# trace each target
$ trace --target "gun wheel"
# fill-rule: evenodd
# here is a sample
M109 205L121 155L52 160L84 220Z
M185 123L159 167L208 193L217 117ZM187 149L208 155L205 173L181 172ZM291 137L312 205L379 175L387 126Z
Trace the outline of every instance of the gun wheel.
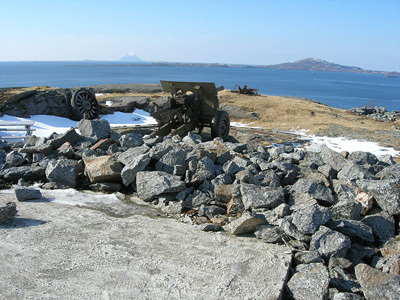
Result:
M71 105L73 109L75 115L79 120L83 118L91 120L98 118L99 114L99 105L96 99L94 92L88 89L83 88L76 91L72 96L71 101Z
M220 137L225 140L229 135L230 127L230 120L229 115L226 111L218 110L212 122L211 127L211 132L212 138Z

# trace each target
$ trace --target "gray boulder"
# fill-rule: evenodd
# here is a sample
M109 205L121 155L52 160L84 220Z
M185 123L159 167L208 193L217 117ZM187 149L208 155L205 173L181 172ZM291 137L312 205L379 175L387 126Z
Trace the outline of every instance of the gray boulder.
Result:
M310 244L310 250L317 250L321 254L323 258L330 258L331 256L338 257L344 257L351 245L351 242L349 238L341 233L330 229L324 226L320 226L319 230L313 235Z
M399 253L387 255L379 259L376 264L375 268L385 273L391 274L394 275L399 275L400 273L400 252L397 252Z
M287 287L288 294L291 299L302 300L319 299L323 300L327 299L329 291L329 274L327 268L321 263L312 263L308 264L302 264L297 266L295 270L296 273L293 276L288 282Z
M140 134L128 133L130 134L125 134L120 137L119 142L122 148L125 149L129 149L129 148L142 146L144 143L142 136Z
M81 119L77 124L77 126L82 136L92 138L97 140L102 139L109 138L110 136L110 126L107 120L103 119L95 120L91 120Z
M82 136L78 134L74 128L71 128L64 133L63 133L56 136L47 142L54 148L52 149L56 149L58 148L65 143L68 142L72 145L74 145L80 141L82 140Z
M184 144L188 145L186 146L195 147L202 142L201 136L198 135L191 132L189 132L182 140Z
M370 227L361 221L351 220L340 220L336 221L327 222L326 226L333 230L340 232L349 237L353 242L362 243L374 242L374 238L373 233L371 227Z
M131 161L135 159L136 156L139 156L147 153L150 151L150 147L147 146L147 145L143 145L139 147L132 147L125 151L120 154L119 155L117 160L123 164L124 165L128 165Z
M317 204L312 205L296 211L292 215L292 222L302 234L314 234L322 224L323 225L328 222L332 218L332 213L330 209L326 207L323 207Z
M266 225L266 221L264 217L261 215L246 213L245 212L240 218L235 220L228 225L228 228L232 235L239 235L251 233L254 233L259 225Z
M114 156L100 156L98 157L84 157L85 171L91 183L106 182L121 182L121 173L123 166L118 162Z
M27 181L37 181L41 180L45 178L45 168L40 166L33 167L29 166L18 166L20 167L15 167L6 169L1 171L1 175L3 175L5 181L10 182L16 182L21 178L22 178Z
M79 174L78 161L67 159L61 160L53 160L48 163L45 171L46 177L49 181L54 183L63 188L76 188L76 180Z
M267 243L283 243L283 242L286 238L284 231L279 227L278 226L268 225L259 225L254 233L256 237Z
M374 179L374 176L361 166L351 161L347 161L338 173L336 177L340 180L347 180L354 181L360 179Z
M340 171L346 162L346 161L345 157L341 154L335 151L330 149L324 145L323 144L320 148L320 156L324 163L329 165L334 169L337 171Z
M284 193L282 188L278 188L258 186L244 183L240 185L240 190L242 197L242 201L246 210L250 209L250 208L254 209L259 208L275 208L280 204L284 203L285 198Z
M315 199L330 204L334 204L335 200L332 194L330 189L326 187L316 183L309 179L300 178L291 188L292 193L304 194L304 193L309 195Z
M13 202L6 202L4 206L0 206L0 225L8 225L12 223L17 212L17 207L15 203Z
M25 162L25 158L20 154L16 151L12 151L6 155L5 160L7 167L17 167L21 165Z
M172 174L174 173L174 166L179 165L184 166L186 160L187 152L183 149L177 147L169 151L159 159L155 165L155 170L165 172Z
M367 225L371 228L374 235L379 242L384 243L388 241L394 237L395 231L395 224L393 216L383 210L382 212L374 213L367 216L361 221Z
M362 206L360 203L353 200L340 200L340 201L331 207L332 215L333 213L332 219L337 220L345 219L352 220L360 220L361 218Z
M355 276L348 272L344 269L340 260L346 260L346 267L349 268L351 267L351 263L343 258L336 258L332 257L329 261L329 266L328 266L330 278L330 285L336 288L342 292L350 292L357 293L361 292L360 285L356 280Z
M363 297L359 295L354 293L341 292L334 294L333 300L361 300L365 299Z
M364 295L367 300L396 300L400 299L400 276L387 274L373 268L365 264L358 264L355 268L356 277L361 286Z
M206 193L199 190L194 190L194 192L187 197L186 198L184 202L185 202L185 206L188 208L197 208L203 205L207 204L212 201L211 200L209 193Z
M223 165L223 171L226 173L234 175L235 174L242 170L244 170L244 168L239 166L237 163L232 160L231 160L227 162Z
M358 180L356 183L360 190L374 197L379 207L393 215L400 214L400 178L392 180Z
M400 178L400 163L384 168L383 170L376 174L376 177L383 180L388 180L392 179L395 180L399 178Z
M127 186L132 183L135 179L138 172L143 171L150 161L150 157L146 154L142 154L144 155L140 155L132 157L129 163L122 168L121 175L122 181L125 186Z
M144 201L149 202L159 195L167 193L177 193L185 189L185 183L178 177L174 175L165 172L157 171L143 171L137 173L136 178L136 184L138 196Z
M191 179L191 183L196 184L198 184L206 180L212 180L215 178L216 174L216 167L211 159L207 156L203 158L197 163L196 170L194 174Z
M298 231L296 227L292 224L290 218L288 217L284 217L286 218L278 219L277 223L280 228L285 232L285 234L299 241L305 241L309 240L308 237Z
M300 251L295 253L294 256L294 260L296 264L301 264L320 263L324 263L324 262L321 256L318 252L319 251L313 250L315 251Z
M377 163L378 162L378 158L373 154L369 152L357 151L353 151L355 152L350 153L348 157L348 159L354 162L359 165L373 165Z
M226 209L223 208L218 206L212 205L204 205L204 204L200 206L198 213L199 216L205 216L210 219L217 215L224 214L226 213Z
M15 190L15 194L18 201L36 200L41 198L42 196L40 190L35 189L27 187L17 187Z

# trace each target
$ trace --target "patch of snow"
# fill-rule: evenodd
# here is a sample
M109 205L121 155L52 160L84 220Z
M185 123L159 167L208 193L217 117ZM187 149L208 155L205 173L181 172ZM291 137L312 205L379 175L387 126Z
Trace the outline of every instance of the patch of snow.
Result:
M0 119L1 121L35 121L35 124L30 128L37 129L32 133L36 136L41 137L47 137L54 133L63 133L72 127L77 128L77 122L69 119L55 116L45 115L34 115L29 118L23 118L5 115ZM151 125L156 125L157 121L151 117L149 113L139 109L137 109L132 113L128 113L116 112L113 114L99 116L108 121L111 127L128 126ZM25 131L17 132L13 132L1 131L6 135L20 136L25 135Z
M113 102L111 100L107 100L106 102L106 106L110 107L111 105L112 107Z
M295 134L302 136L302 140L310 142L306 149L318 151L319 145L325 144L329 148L337 152L347 151L351 153L357 151L369 152L373 154L379 158L380 157L386 155L396 156L400 156L400 152L391 147L381 147L378 143L360 140L350 139L342 137L333 137L319 136L311 135L307 134L307 130L293 130L289 132Z
M257 129L261 129L261 127L251 126L253 123L253 122L245 124L241 122L232 122L230 123L231 127L248 128Z

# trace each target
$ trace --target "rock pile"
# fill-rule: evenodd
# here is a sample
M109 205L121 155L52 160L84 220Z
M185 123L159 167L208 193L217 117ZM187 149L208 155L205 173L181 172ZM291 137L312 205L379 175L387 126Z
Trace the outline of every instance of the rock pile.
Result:
M347 110L353 114L360 116L364 116L367 118L382 122L391 121L395 122L396 121L400 120L400 112L398 111L394 111L388 112L385 107L379 107L375 106L374 108L370 108L365 106L364 107L354 108Z
M78 124L81 135L72 128L62 135L54 134L47 139L32 137L23 143L0 144L0 159L3 165L0 174L3 186L10 183L15 183L21 178L28 182L40 182L43 188L88 188L97 191L135 193L143 200L158 206L163 212L177 216L184 221L196 224L206 231L226 230L235 235L250 235L269 243L284 243L293 249L293 269L287 284L287 297L297 299L392 299L400 297L400 241L394 239L398 226L400 211L400 167L389 155L380 159L368 152L357 152L340 154L323 146L316 153L288 145L277 147L252 147L247 144L224 142L219 138L204 143L200 136L191 133L182 139L176 136L163 138L132 133L120 134L112 131L105 120L91 121L82 119Z

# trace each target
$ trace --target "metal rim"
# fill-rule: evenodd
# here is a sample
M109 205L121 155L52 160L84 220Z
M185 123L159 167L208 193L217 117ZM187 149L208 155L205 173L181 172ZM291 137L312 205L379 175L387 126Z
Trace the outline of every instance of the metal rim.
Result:
M225 137L228 127L227 121L224 117L220 124L219 133L221 137Z
M89 119L93 119L98 117L98 105L97 100L96 100L94 95L87 90L80 90L82 91L77 91L75 95L73 100L75 105L74 106L74 107L84 118Z

